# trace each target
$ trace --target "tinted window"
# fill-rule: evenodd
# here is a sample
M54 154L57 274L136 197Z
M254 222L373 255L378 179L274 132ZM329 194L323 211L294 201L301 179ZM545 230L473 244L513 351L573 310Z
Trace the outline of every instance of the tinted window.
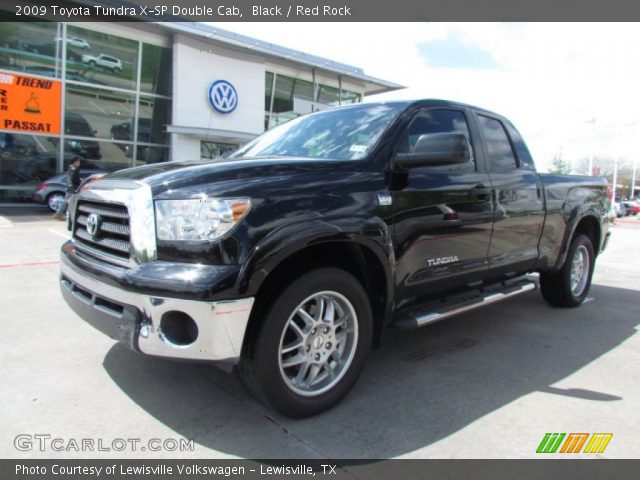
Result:
M231 158L254 157L297 157L348 160L364 159L386 128L405 105L376 104L333 109L304 116L297 118L266 132L235 153Z
M464 113L458 110L444 109L429 109L420 112L412 121L406 131L401 137L398 146L397 151L401 153L410 153L414 152L415 146L421 136L426 134L441 133L463 133L471 145L471 140L468 125ZM475 165L473 157L469 162L462 164L438 167L428 167L429 170L454 171L471 171L475 170Z
M508 137L501 122L497 120L480 115L479 118L480 127L485 138L489 162L491 171L504 171L517 168L517 162Z
M512 141L514 149L517 155L520 167L528 169L535 170L535 165L530 153L522 137L512 124L511 126L508 122L504 125Z

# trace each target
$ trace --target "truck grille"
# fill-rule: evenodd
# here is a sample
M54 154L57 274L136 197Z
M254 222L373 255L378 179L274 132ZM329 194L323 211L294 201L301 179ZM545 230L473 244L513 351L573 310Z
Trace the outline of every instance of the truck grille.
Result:
M125 205L84 201L79 201L77 205L73 236L80 250L89 255L120 265L128 266L131 251L130 238L129 213Z

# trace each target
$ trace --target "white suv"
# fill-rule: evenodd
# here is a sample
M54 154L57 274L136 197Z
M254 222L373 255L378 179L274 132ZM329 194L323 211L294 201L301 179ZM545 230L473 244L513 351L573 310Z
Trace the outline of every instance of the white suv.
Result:
M78 37L69 37L66 39L66 43L73 47L80 48L85 50L89 50L92 48L91 47L88 41L82 38ZM62 39L61 37L57 37L55 38L56 42L60 42Z
M82 61L92 66L97 66L111 70L116 73L122 72L122 64L121 60L111 56L103 54L96 55L98 56L90 55L82 55Z

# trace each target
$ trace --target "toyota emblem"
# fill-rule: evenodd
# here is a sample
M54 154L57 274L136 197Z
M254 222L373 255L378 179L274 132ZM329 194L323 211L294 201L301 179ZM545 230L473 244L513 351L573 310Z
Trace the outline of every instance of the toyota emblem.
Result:
M88 217L86 223L86 229L89 234L92 238L95 237L99 230L101 219L99 215L95 213L91 213Z
M209 90L209 101L214 110L222 114L227 114L233 112L237 106L238 102L238 95L234 86L226 80L216 80L211 86Z

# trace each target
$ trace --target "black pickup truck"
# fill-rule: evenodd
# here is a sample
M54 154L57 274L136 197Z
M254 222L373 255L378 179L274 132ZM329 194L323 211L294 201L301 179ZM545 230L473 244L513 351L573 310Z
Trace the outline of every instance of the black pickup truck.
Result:
M580 306L589 291L595 258L604 249L608 236L606 181L602 178L538 174L522 136L506 118L471 106L438 100L360 104L309 114L269 130L220 163L164 163L119 171L91 184L78 194L70 215L71 240L62 245L61 290L70 308L94 327L142 354L211 362L234 367L252 394L287 416L302 417L316 414L336 404L355 384L370 349L378 345L386 325L410 329L535 289L538 283L545 300L558 308Z

